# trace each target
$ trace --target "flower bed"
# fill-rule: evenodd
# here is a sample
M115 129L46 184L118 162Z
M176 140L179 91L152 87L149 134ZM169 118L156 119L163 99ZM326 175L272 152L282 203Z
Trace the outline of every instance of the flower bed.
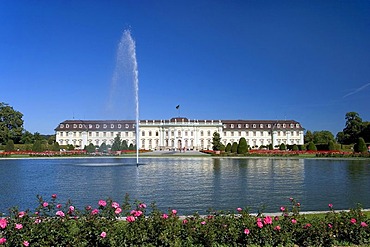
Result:
M34 212L28 211L19 211L15 208L11 209L6 217L0 218L0 245L9 246L297 246L324 246L370 244L369 217L359 208L353 209L347 212L337 212L333 210L333 205L329 204L329 212L324 215L311 216L299 213L300 205L291 197L291 208L281 207L281 216L275 216L260 214L251 216L247 209L237 208L235 212L214 212L205 216L195 215L180 218L176 209L170 209L166 212L160 212L154 203L149 207L145 204L138 201L131 204L127 195L122 205L112 200L100 200L95 207L89 206L82 210L76 209L70 201L62 205L57 202L57 197L54 193L48 201L38 196L40 205Z

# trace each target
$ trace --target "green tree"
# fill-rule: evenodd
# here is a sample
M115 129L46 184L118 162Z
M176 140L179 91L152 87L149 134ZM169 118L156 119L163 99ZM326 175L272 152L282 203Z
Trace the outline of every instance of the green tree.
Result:
M14 108L5 103L0 102L0 144L3 143L7 143L7 141L11 139L16 143L18 143L22 135L23 129L23 118L22 120L23 115L22 113L13 109Z
M60 151L60 146L58 142L54 142L52 148L53 151Z
M108 150L108 148L105 142L104 142L100 145L99 150L99 152L107 152Z
M298 151L299 149L297 145L295 143L292 147L292 151Z
M123 140L121 144L120 150L128 150L129 148L126 140Z
M335 140L333 135L330 131L326 131L325 130L321 131L314 131L313 134L313 142L316 144L326 144L330 141L334 141Z
M14 145L14 141L10 139L11 140L8 140L5 147L5 151L10 152L8 151L13 151L15 150Z
M312 142L309 142L307 149L307 150L312 151L317 151L316 145Z
M47 140L47 142L49 145L53 145L56 141L56 136L55 135L51 135Z
M281 143L279 147L279 150L286 150L286 145L283 143Z
M111 150L113 151L117 151L121 150L121 139L118 133L114 139L114 142L113 142Z
M213 135L213 142L212 140L213 147L212 147L214 151L219 151L221 150L221 146L222 146L220 134L218 132L214 132Z
M273 146L271 142L268 146L268 150L273 150Z
M335 145L334 140L333 142L332 140L328 142L328 150L330 151L334 151L335 149Z
M86 147L85 146L85 150L88 152L86 153L94 153L96 149L96 148L92 143L88 143L90 144Z
M367 152L367 147L365 142L363 138L361 137L360 137L357 142L354 146L354 150L355 152L359 152L362 153Z
M32 151L37 152L41 152L43 151L42 147L42 143L41 140L36 140L33 145L32 147Z
M131 143L128 148L128 150L130 150L131 151L136 149L134 145Z
M363 122L358 113L354 112L348 112L345 117L346 121L346 124L344 130L343 128L344 137L343 144L351 144L356 143L362 130L363 126Z
M232 153L236 153L237 152L238 144L237 142L233 142L233 143L231 147L231 151Z
M364 137L365 142L368 143L370 142L370 122L364 122L363 124L363 128L360 135L363 139Z
M232 147L231 143L228 143L225 148L225 152L231 152L231 147Z
M21 137L20 143L25 144L33 144L35 140L34 137L32 133L28 131L24 131Z
M314 137L311 131L308 130L304 136L304 143L308 143L312 141L313 141Z
M245 138L243 137L242 136L239 140L239 143L237 147L237 153L240 154L246 154L248 151L248 146Z

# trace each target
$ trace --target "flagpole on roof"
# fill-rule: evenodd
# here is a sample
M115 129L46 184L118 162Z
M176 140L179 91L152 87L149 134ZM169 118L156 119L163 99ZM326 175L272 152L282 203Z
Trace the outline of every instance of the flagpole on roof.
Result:
M178 111L178 117L180 117L180 105L177 105L176 108Z

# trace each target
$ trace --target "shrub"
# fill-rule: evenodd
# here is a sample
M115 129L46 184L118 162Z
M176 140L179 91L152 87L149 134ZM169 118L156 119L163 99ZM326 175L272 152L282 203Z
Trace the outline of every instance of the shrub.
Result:
M238 143L237 142L233 142L232 146L231 147L231 152L233 153L237 153Z
M9 152L10 151L14 151L15 150L14 145L14 141L12 140L8 140L5 147L5 151Z
M240 154L244 154L248 152L248 146L245 138L243 136L241 139L240 137L239 143L237 147L237 153Z
M286 145L283 143L281 143L279 147L279 150L286 150Z
M368 151L366 144L363 138L361 137L360 137L354 147L354 151L357 152L364 153Z
M310 142L307 147L307 150L312 151L317 151L316 145L312 142Z

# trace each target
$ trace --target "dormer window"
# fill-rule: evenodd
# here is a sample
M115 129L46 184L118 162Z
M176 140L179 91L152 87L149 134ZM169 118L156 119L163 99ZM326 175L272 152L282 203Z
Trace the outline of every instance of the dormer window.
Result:
M248 128L249 128L249 124L246 124L245 127Z
M238 124L238 128L241 128L241 124Z
M260 124L260 128L263 128L263 124Z
M100 125L98 124L96 124L96 128L99 129L100 127Z
M64 128L64 124L60 124L60 128Z
M77 124L73 124L73 128L77 128Z
M103 128L106 129L107 128L107 124L103 124Z
M253 128L256 128L256 124L253 124Z
M231 123L230 128L234 128L234 124L232 124Z
M113 129L114 128L114 124L111 124L111 128Z
M66 124L66 128L69 128L69 124Z

